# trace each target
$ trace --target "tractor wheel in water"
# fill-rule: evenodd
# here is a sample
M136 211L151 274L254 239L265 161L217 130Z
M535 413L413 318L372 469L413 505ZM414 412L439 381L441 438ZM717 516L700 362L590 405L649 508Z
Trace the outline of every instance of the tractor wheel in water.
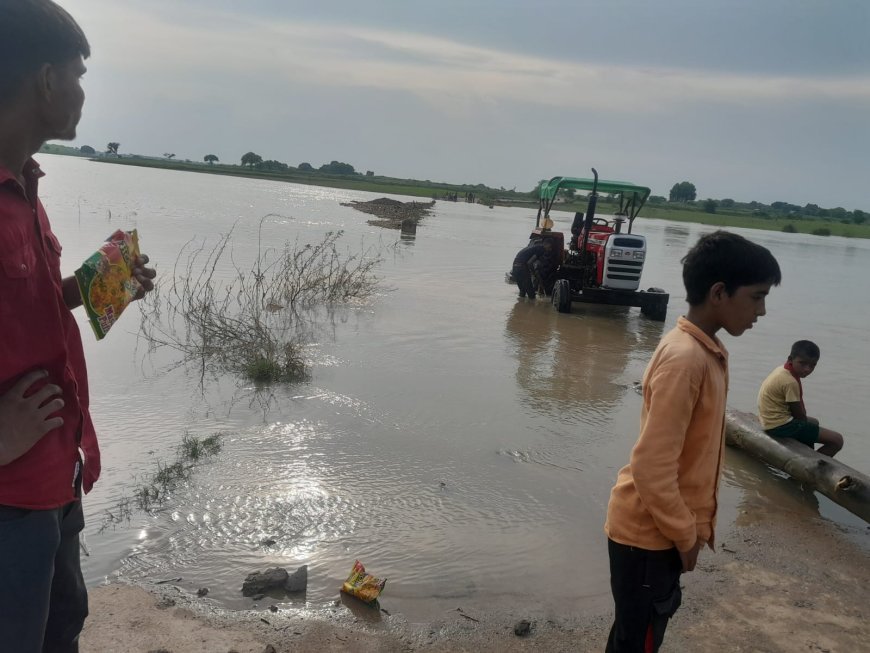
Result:
M641 309L641 313L654 321L665 321L667 314L667 300L659 300L651 303ZM665 292L662 288L648 288L647 293L652 294L660 294L664 296Z
M570 313L572 301L570 283L568 279L558 279L555 283L552 293L552 302L557 311L561 313Z

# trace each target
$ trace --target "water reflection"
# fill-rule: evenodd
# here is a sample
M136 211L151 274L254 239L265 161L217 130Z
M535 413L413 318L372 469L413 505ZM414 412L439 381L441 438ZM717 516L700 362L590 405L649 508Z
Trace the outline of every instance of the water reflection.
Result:
M516 378L524 399L533 410L559 415L579 410L581 414L602 416L621 401L628 386L622 378L629 361L639 358L646 360L654 350L661 335L663 325L632 314L631 309L619 307L584 306L583 314L559 314L543 302L536 304L519 300L509 314L506 324L507 337L515 346L514 354L518 362Z
M746 526L763 521L772 510L778 513L792 512L803 517L819 517L819 501L814 491L805 487L788 476L740 450L726 447L724 477L726 482L740 487L743 491L738 507L737 526Z
M413 240L416 235L417 229L417 222L413 220L402 220L400 230L402 239L409 239Z
M687 242L690 233L688 228L677 226L669 225L664 227L664 241L666 246L683 247Z

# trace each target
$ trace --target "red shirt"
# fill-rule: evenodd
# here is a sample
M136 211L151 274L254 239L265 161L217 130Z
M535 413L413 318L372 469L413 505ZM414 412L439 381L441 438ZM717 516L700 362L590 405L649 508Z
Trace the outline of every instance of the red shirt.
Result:
M81 447L84 460L82 484L87 493L100 475L100 458L96 436L90 416L87 373L79 329L63 298L60 264L61 246L51 229L46 213L37 195L38 179L43 175L35 161L29 160L23 172L25 187L7 170L0 166L0 394L4 394L26 373L38 369L48 370L48 381L61 387L65 406L55 414L63 418L64 425L47 433L24 455L0 469L0 505L34 509L56 508L75 500L74 477Z

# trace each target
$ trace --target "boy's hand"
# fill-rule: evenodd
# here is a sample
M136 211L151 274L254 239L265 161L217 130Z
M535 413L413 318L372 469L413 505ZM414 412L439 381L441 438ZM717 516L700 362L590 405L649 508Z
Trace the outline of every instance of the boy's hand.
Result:
M153 279L156 277L156 270L144 266L149 262L149 257L144 254L138 256L132 270L133 277L140 283L140 288L133 300L141 299L146 293L151 291L154 287Z
M47 376L45 370L36 370L22 377L16 384L0 397L0 466L8 464L25 454L40 439L50 431L63 426L63 418L49 416L64 406L60 387L50 383L28 396L24 396L33 385Z
M684 573L693 571L696 565L697 560L702 544L701 539L696 539L695 543L691 549L687 551L678 551L682 562L682 570Z

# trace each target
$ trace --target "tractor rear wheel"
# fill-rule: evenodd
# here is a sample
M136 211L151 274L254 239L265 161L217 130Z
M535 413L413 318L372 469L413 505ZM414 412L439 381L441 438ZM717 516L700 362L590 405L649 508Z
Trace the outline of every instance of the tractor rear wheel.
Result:
M556 310L561 313L570 313L572 300L571 295L570 281L567 279L558 279L555 283L552 293L552 302Z

